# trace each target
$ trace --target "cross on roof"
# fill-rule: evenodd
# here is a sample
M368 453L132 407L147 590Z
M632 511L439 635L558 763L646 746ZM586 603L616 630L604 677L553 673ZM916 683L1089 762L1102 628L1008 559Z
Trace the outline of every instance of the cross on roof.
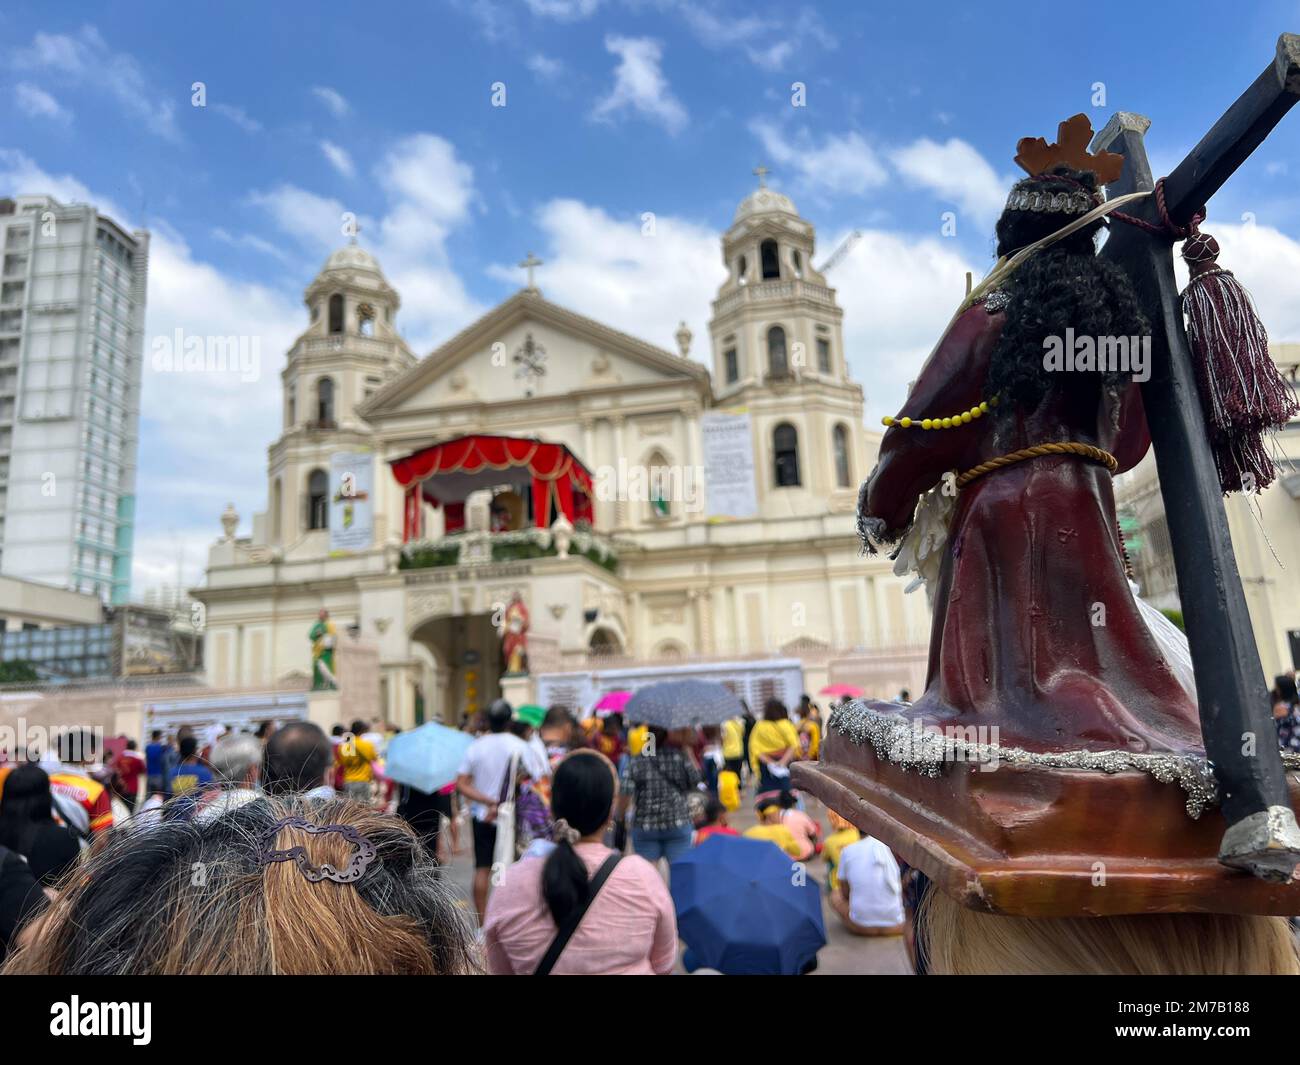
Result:
M543 261L536 257L533 252L529 251L525 260L521 261L518 266L527 270L527 288L530 290L535 290L534 277L534 269L538 266L543 265Z
M760 188L766 188L766 175L771 172L766 166L761 164L752 171L758 178Z

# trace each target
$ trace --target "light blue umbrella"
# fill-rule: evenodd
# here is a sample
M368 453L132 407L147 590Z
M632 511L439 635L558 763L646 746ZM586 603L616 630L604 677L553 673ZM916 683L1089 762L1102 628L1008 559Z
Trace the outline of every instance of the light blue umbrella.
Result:
M385 775L399 783L411 786L430 795L455 780L465 751L472 741L472 737L465 733L430 721L412 730L398 734L388 744L385 759Z
M638 689L623 708L623 714L628 721L658 726L670 730L695 725L718 725L731 718L742 716L743 710L739 698L721 683L689 679L660 682Z

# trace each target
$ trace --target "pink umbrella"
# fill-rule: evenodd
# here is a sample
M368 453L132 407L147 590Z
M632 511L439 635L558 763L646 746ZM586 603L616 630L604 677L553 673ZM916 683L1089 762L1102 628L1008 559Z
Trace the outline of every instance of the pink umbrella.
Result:
M596 703L593 710L597 716L603 717L613 713L622 712L626 704L632 697L633 692L620 690L605 693Z
M820 694L841 697L849 697L856 698L861 696L864 690L862 688L846 684L837 684L835 685L829 685L820 689Z

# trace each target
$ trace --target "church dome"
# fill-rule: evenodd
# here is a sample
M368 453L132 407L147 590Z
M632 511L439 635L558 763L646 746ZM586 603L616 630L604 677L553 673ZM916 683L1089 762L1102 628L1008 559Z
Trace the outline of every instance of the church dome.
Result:
M733 225L748 217L765 214L780 213L798 217L798 211L789 197L763 185L751 193L738 205L733 221Z
M324 273L341 270L370 272L382 278L383 274L375 258L368 252L355 243L350 243L332 252L320 272Z

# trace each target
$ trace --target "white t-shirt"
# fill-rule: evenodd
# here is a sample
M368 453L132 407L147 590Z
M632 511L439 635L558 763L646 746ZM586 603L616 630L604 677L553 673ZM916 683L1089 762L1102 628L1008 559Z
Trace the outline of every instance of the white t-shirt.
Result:
M486 734L474 740L466 751L459 769L459 774L471 776L473 786L478 792L497 800L503 791L512 757L517 757L521 764L526 765L529 754L527 746L520 738L508 732ZM471 806L472 817L482 821L486 815L486 809L482 803L474 802Z
M901 876L898 864L891 852L884 844L869 836L842 849L837 875L840 882L848 884L850 917L854 923L866 927L890 927L901 924L905 919L901 894Z
M530 777L536 782L551 776L551 768L545 745L535 730L526 742L529 749L529 757L526 764Z

